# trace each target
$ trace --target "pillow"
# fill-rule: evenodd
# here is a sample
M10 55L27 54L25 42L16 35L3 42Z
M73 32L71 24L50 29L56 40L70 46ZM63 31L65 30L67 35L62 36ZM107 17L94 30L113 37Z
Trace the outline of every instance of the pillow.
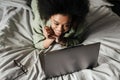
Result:
M90 6L93 7L97 7L98 8L102 6L112 6L112 4L111 4L105 0L89 0L90 2Z
M108 6L114 6L105 0L89 0L90 2L89 11L87 17L86 15L86 19L87 25L92 24L94 24L95 20L96 21L107 13L108 12L104 9L101 8L105 7L103 8L108 8Z
M89 44L97 42L101 42L101 43L111 47L115 49L120 49L119 44L120 46L120 33L119 35L120 29L120 20L119 16L112 11L111 8L110 8L106 6L103 6L97 9L95 7L93 10L93 7L90 11L90 12L86 18L86 23L89 28L88 31L87 35L87 39L82 43L85 44Z

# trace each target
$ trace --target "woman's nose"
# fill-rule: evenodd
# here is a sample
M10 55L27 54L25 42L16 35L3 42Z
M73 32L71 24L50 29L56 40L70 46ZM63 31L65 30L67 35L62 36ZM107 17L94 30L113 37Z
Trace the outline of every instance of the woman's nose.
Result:
M60 24L57 28L58 31L63 31L63 26L61 25Z

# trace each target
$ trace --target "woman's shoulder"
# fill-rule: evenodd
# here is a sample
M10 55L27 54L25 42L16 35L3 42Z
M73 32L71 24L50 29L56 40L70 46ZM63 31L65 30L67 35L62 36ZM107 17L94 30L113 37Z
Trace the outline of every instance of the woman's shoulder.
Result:
M71 27L70 31L64 35L66 36L64 37L75 36L79 35L86 29L87 25L86 27L85 23L81 23L79 24L75 27Z

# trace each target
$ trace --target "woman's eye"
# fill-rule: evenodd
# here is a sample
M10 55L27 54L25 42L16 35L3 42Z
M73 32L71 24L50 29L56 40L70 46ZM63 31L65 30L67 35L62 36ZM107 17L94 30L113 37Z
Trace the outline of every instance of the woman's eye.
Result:
M54 23L56 25L60 25L58 23Z
M70 24L68 24L64 26L68 28L69 26L70 28Z
M64 29L69 29L70 25L66 25L65 24Z

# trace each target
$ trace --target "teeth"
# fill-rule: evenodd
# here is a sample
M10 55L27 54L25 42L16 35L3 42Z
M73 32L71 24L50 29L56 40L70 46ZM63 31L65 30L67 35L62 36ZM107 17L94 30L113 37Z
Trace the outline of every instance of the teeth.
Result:
M62 33L60 31L56 31L56 33Z
M60 33L58 30L57 33Z

